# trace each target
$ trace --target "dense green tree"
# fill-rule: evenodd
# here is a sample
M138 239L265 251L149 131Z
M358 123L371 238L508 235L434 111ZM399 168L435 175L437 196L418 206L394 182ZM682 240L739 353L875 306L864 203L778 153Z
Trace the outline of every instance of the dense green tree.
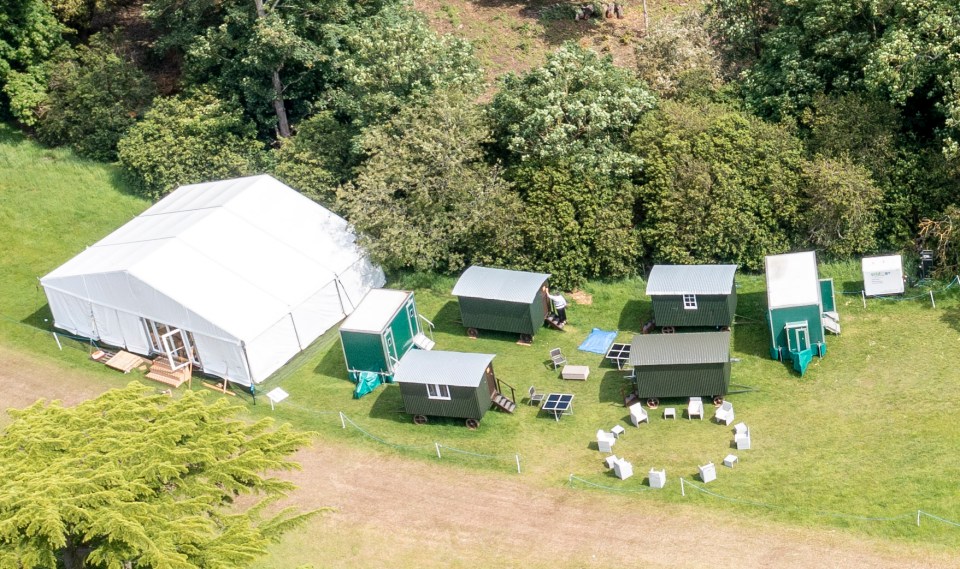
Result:
M345 212L373 257L387 269L406 268L455 272L473 263L504 263L515 257L519 241L516 236L519 201L499 175L498 169L484 163L481 145L490 137L482 110L464 95L442 92L429 99L406 106L386 124L367 128L361 139L362 151L369 157L358 169L355 181L339 190L340 210Z
M632 138L635 152L644 159L645 164L638 220L644 243L649 249L653 261L670 263L731 262L750 270L761 270L765 255L788 251L797 241L801 208L800 180L804 163L802 145L790 132L723 105L704 103L695 105L664 101L662 110L646 115L636 129Z
M881 206L881 191L877 188L866 169L855 165L848 158L830 159L818 156L803 166L801 185L804 193L803 222L806 243L830 257L842 258L875 250L877 223L877 216Z
M553 285L568 289L581 285L588 278L611 277L617 278L635 274L643 256L643 248L633 222L637 193L632 183L624 178L610 176L592 169L586 169L566 163L548 163L529 161L516 169L513 177L515 185L523 191L524 207L522 223L524 249L520 264L525 268L550 272Z
M48 68L47 63L64 43L62 35L66 30L43 0L6 0L0 3L0 84L3 96L0 100L0 111L11 113L17 120L26 125L35 125L37 105L43 100Z
M358 128L383 122L408 102L436 91L454 89L463 93L478 95L483 87L483 73L469 43L453 36L440 36L430 29L424 17L404 2L385 6L381 11L360 21L327 26L328 41L331 46L329 83L332 87L324 96L325 106L336 111L342 121Z
M118 145L118 157L121 165L139 192L151 198L159 198L180 185L221 179L257 173L260 169L265 149L257 139L255 125L246 119L238 107L205 92L199 92L176 97L158 98L142 120L132 127Z
M610 57L601 57L589 50L569 42L547 57L546 64L521 75L509 74L502 78L499 91L490 105L490 113L494 123L494 137L501 155L513 166L527 160L564 163L624 175L631 175L640 167L640 160L624 150L630 131L642 115L654 105L654 98L644 85L626 70L616 67Z
M40 568L126 567L174 569L245 567L265 550L267 543L309 516L288 510L263 518L261 506L243 506L234 501L240 495L251 494L270 501L293 486L266 473L298 467L287 457L309 440L292 430L286 425L274 429L269 418L251 424L234 418L238 410L220 398L209 404L200 394L188 391L176 398L155 394L154 390L135 383L72 408L40 402L24 410L10 412L15 420L0 435L0 566L25 569Z
M294 136L284 140L274 152L274 165L273 174L284 182L328 207L335 207L336 188L351 179L356 161L356 153L352 143L357 131L352 125L341 123L333 111L321 111L298 123Z
M79 46L75 56L61 61L53 66L49 76L48 92L37 134L43 142L53 145L69 144L81 155L101 160L112 160L116 158L116 145L121 137L143 113L154 95L152 84L148 77L135 66L129 57L112 38L98 35L92 38L89 46Z
M706 30L703 15L693 12L677 18L664 19L637 41L635 48L638 75L661 97L679 97L692 96L713 91L721 86L719 60L710 37Z

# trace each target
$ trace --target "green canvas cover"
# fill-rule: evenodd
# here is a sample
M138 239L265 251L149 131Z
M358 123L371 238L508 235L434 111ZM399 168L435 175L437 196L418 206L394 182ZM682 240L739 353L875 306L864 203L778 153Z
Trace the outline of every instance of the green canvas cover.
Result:
M349 375L356 385L353 396L356 400L375 390L382 382L381 374L372 372L362 371L360 372L353 372Z

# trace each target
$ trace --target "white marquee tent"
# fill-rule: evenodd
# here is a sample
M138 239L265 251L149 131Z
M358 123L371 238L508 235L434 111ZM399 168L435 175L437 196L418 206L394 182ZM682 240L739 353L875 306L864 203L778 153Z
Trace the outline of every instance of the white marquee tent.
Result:
M203 371L246 386L263 380L352 311L370 289L385 284L384 272L366 259L346 221L268 175L263 175L180 187L146 211L41 279L57 328L144 355L165 354L176 366L188 361Z

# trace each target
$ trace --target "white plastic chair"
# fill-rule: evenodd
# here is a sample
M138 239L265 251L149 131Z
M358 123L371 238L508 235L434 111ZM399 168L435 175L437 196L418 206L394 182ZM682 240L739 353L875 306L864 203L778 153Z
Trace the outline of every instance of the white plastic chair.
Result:
M612 453L612 448L616 441L615 436L611 433L606 432L601 429L597 431L597 441L599 452L605 452Z
M708 483L716 479L716 469L714 464L711 462L704 465L698 467L701 480L705 483Z
M631 463L622 458L616 461L613 466L615 475L621 480L625 480L633 475L633 468Z
M704 414L704 409L703 402L701 397L690 397L690 399L687 412L688 420L692 419L695 414L702 421Z
M607 468L613 468L615 463L621 459L619 458L615 455L610 455L605 458L605 461Z
M735 418L734 409L732 403L728 401L724 401L719 408L717 408L714 418L718 423L722 423L729 426Z
M652 468L650 469L649 476L649 484L651 488L664 488L666 480L665 468L658 471Z
M559 366L567 363L567 360L563 354L560 348L555 348L550 350L550 355L554 370L556 370Z
M749 429L745 424L742 432L738 432L735 436L734 442L738 450L747 450L751 449L751 435Z
M631 422L638 428L641 422L647 422L649 425L649 419L647 411L643 407L640 402L632 404L629 408Z

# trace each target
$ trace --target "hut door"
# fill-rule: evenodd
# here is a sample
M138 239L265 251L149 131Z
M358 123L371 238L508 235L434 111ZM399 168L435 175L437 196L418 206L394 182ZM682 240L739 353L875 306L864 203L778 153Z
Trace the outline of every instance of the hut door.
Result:
M161 336L161 341L162 347L170 365L171 369L179 369L191 363L191 348L186 334L180 329L175 328Z
M395 342L394 336L392 331L389 327L385 332L384 336L384 340L387 351L388 359L394 362L398 361L399 359Z
M417 316L415 304L411 301L407 303L406 308L408 323L410 327L411 337L414 337L420 332L418 319Z
M809 334L807 325L800 326L787 327L787 333L788 351L803 351L809 349Z

